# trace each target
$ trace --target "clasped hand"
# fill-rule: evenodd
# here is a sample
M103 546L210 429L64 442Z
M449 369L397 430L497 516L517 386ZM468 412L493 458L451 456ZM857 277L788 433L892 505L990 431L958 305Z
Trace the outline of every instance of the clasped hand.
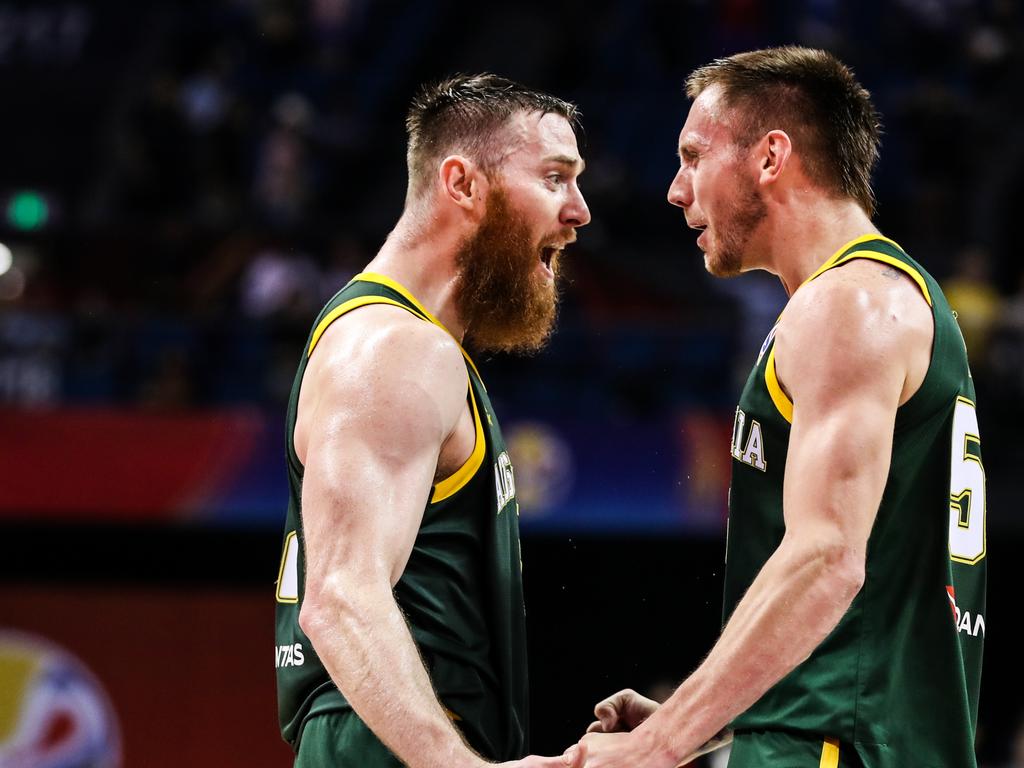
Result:
M643 696L630 689L618 692L598 703L594 711L596 719L589 727L578 745L584 752L586 768L673 768L675 761L665 755L648 733L634 731L640 725L658 709L659 705L656 701Z

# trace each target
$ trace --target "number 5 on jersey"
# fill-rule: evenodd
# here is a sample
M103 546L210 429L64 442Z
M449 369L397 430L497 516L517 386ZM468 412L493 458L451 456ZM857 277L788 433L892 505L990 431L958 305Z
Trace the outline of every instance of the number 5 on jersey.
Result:
M981 459L980 436L975 404L964 397L958 397L953 416L950 480L949 552L953 561L972 565L978 563L986 555L986 508L985 475Z

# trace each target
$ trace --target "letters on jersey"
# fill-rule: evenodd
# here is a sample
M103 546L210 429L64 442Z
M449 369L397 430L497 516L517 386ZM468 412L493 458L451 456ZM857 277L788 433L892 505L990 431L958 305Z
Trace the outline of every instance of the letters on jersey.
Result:
M957 604L955 594L955 588L950 585L946 586L947 591L953 614L954 622L958 633L965 633L973 637L979 637L984 638L986 627L983 613L977 612L973 616L970 610L962 610Z
M300 666L304 664L305 658L303 652L303 647L301 643L293 643L291 644L281 645L275 646L275 668L294 666Z
M735 414L731 450L733 458L764 472L767 466L764 450L764 444L761 424L756 420L752 419L749 428L745 430L747 414L738 407Z
M502 451L495 462L494 468L497 505L496 513L500 514L503 509L515 497L515 486L513 468L507 451Z

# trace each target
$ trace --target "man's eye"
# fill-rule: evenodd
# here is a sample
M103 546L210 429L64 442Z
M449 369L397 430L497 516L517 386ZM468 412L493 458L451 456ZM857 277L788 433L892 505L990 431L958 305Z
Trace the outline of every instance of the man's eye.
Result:
M554 184L558 184L562 183L563 179L562 175L557 173L549 174L546 178L548 181Z

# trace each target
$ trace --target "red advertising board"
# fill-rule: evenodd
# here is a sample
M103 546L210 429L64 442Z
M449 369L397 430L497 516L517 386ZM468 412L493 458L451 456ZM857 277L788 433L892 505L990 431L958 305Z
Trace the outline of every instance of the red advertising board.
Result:
M246 766L253 768L291 765L292 756L277 730L273 654L273 600L269 592L135 588L4 587L0 588L0 673L17 666L1 639L14 636L38 639L37 646L27 654L42 662L56 647L90 673L110 699L123 752L121 765L172 768L184 766ZM18 733L37 733L36 741L65 739L74 729L74 718L53 716L53 697L35 697L36 706L29 705L35 683L22 677L17 686L6 686L2 696L8 742ZM50 716L52 724L25 722Z

